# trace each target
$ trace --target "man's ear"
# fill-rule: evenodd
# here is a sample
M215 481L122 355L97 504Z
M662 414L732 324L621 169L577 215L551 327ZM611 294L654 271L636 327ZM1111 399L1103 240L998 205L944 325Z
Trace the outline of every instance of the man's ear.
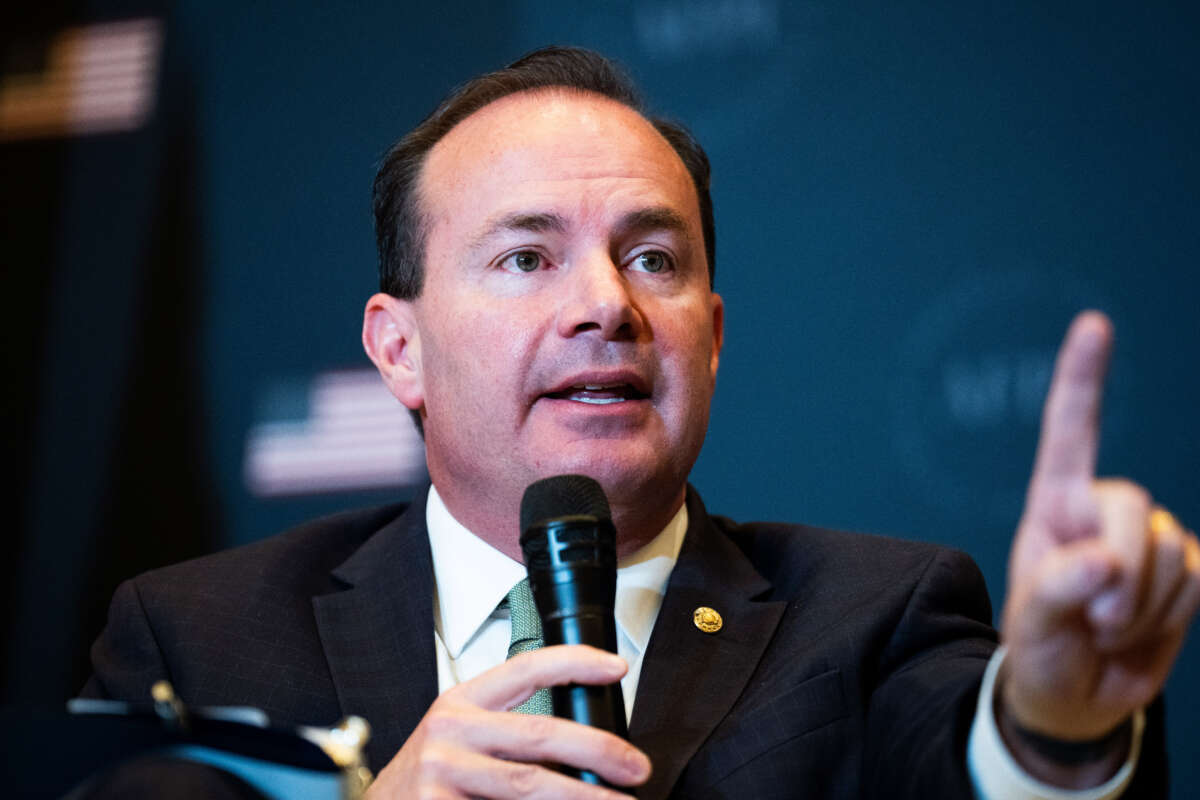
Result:
M721 296L714 292L712 296L713 316L713 349L711 359L711 372L715 381L719 362L720 353L723 345L724 323L724 305Z
M419 331L412 302L378 292L368 300L364 314L362 340L365 351L375 365L391 393L405 406L411 410L420 410L424 401L423 379L421 367Z

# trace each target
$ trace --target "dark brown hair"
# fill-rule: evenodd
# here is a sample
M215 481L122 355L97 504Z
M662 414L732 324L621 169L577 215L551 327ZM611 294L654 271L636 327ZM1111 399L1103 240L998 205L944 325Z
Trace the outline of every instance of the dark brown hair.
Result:
M505 68L472 79L452 92L428 117L391 147L382 162L372 186L381 291L403 299L417 298L422 291L426 227L417 191L421 172L427 154L455 125L485 106L508 95L542 88L559 87L598 94L616 101L646 116L633 84L615 63L595 52L580 48L551 46L531 52ZM715 273L715 235L710 188L710 165L704 150L685 127L661 118L646 117L678 154L692 178L697 192L710 281Z

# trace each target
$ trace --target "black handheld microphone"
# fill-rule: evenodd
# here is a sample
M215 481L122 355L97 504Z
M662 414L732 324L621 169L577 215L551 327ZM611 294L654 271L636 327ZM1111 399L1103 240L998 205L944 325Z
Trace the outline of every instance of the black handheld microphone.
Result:
M521 505L521 545L532 592L541 618L545 644L585 644L617 653L617 645L614 609L616 582L616 538L606 497L600 485L588 476L564 475L539 480L526 488ZM554 715L606 730L628 739L627 723L620 683L599 686L573 684L551 687ZM590 771L567 769L563 771L592 785L609 785Z

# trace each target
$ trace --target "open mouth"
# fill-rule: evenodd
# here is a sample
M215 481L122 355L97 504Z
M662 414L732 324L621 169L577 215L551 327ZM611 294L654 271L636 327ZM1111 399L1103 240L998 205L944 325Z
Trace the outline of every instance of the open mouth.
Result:
M548 393L543 396L553 399L559 399L596 405L604 405L646 399L649 395L645 392L628 383L616 383L614 384L576 384L557 391Z

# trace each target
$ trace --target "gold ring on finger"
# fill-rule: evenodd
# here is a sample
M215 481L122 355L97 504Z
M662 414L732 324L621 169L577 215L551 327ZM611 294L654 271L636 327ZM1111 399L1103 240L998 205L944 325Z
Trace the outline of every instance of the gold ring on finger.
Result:
M1162 535L1172 530L1178 530L1180 526L1177 520L1170 512L1163 508L1159 507L1153 510L1150 514L1148 524L1149 530L1156 535Z

